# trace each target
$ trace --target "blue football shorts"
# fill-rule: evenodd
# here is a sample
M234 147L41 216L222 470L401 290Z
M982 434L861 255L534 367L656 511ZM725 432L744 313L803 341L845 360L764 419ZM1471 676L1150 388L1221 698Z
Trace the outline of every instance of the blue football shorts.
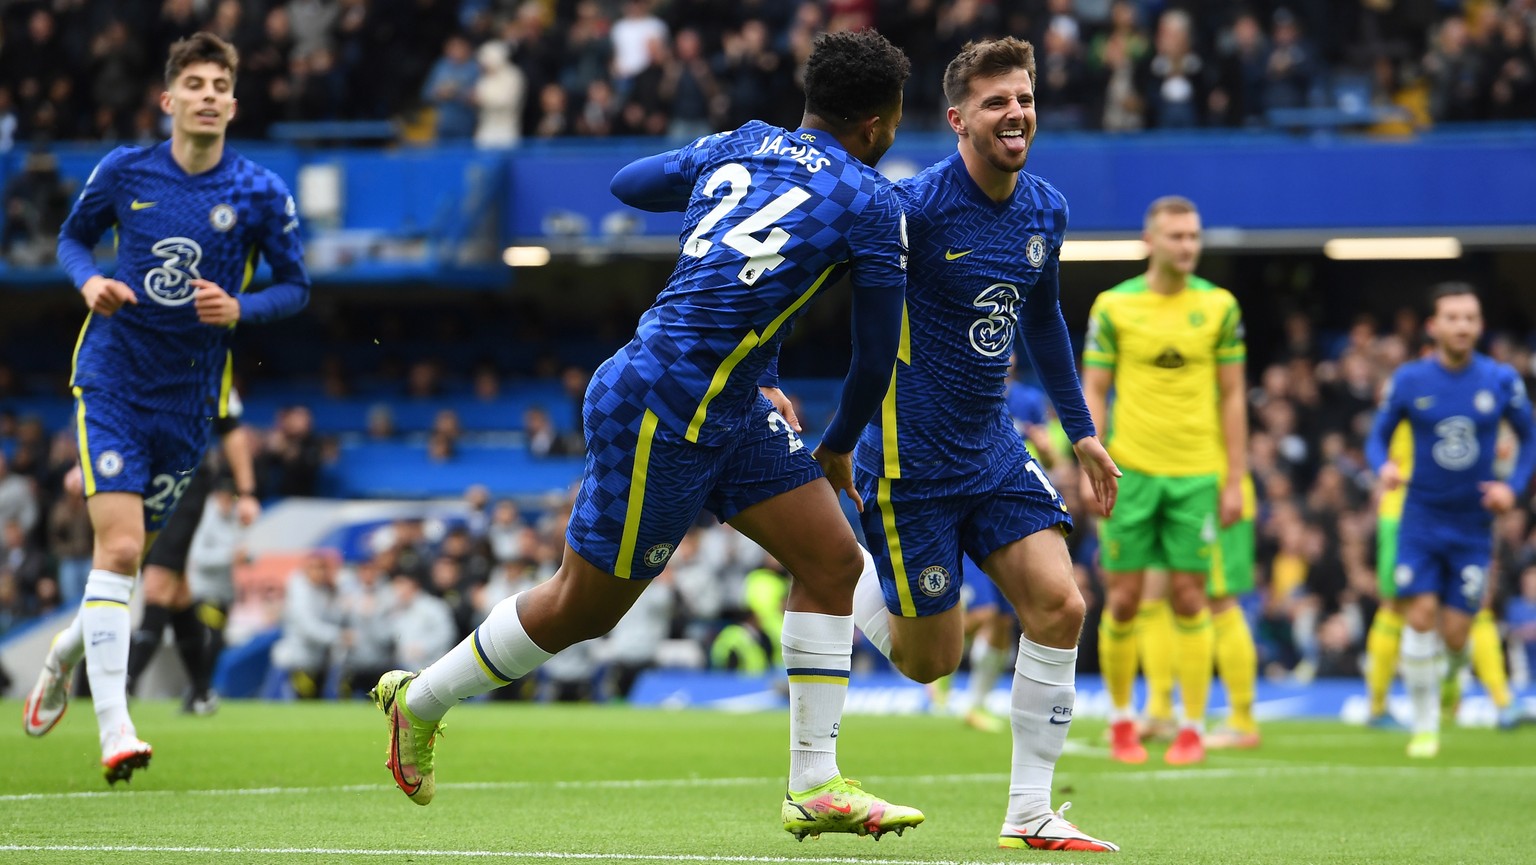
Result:
M1070 532L1072 521L1061 497L1021 445L1017 455L982 474L938 479L891 479L860 471L855 482L866 504L861 521L879 574L888 609L899 616L916 617L935 615L953 607L960 601L963 582L962 554L980 562L1003 546L1054 526Z
M125 492L142 496L146 533L160 532L176 508L207 448L211 424L205 414L145 410L105 391L76 388L75 423L86 497L102 492Z
M572 549L597 568L622 578L647 579L658 575L702 510L708 510L723 522L754 504L824 477L801 438L760 393L736 441L720 446L699 446L658 430L657 417L643 406L589 400L584 412L587 452L584 474L568 526L567 540Z
M1484 599L1492 553L1491 529L1482 525L1456 526L1451 520L1426 514L1414 514L1405 510L1398 534L1397 560L1392 574L1398 599L1434 593L1445 607L1471 614L1480 611Z

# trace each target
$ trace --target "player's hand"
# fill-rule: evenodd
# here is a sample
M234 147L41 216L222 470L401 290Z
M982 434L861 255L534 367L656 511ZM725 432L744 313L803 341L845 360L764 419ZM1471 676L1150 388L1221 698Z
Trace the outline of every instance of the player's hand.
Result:
M846 493L859 512L863 512L863 502L854 485L851 453L839 453L829 450L824 443L817 446L812 455L817 461L834 489Z
M1098 511L1100 516L1109 518L1114 507L1118 491L1118 479L1122 474L1096 436L1088 436L1074 443L1073 448L1081 467L1084 478L1085 492L1090 493L1099 506Z
M1479 484L1482 495L1481 505L1492 514L1504 514L1513 508L1516 502L1516 496L1510 485L1501 481L1486 481Z
M98 274L88 279L81 289L82 296L89 309L94 313L109 317L125 304L137 304L137 299L132 289L124 283Z
M1221 489L1219 507L1219 516L1220 524L1223 528L1232 526L1242 518L1243 504L1243 494L1241 480L1237 482L1229 482Z
M262 509L259 501L255 496L243 495L236 499L236 515L240 525L244 527L252 525L259 517Z
M794 432L799 433L803 431L794 409L791 401L781 389L776 387L759 387L760 392L772 403L775 408L784 418Z
M1395 461L1389 460L1382 465L1378 475L1379 483L1382 490L1389 493L1399 488L1403 482L1401 470Z
M238 299L232 296L219 286L207 280L193 279L188 283L196 289L194 301L200 323L215 326L226 326L236 323L240 317L240 304Z

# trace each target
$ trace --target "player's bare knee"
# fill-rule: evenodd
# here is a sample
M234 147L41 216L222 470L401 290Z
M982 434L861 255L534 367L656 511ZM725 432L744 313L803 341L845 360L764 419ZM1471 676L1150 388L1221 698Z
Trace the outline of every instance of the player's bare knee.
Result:
M142 536L129 532L103 534L97 538L95 552L93 558L95 566L121 574L132 575L138 573L140 560L144 552Z
M893 650L891 658L893 663L902 674L920 684L929 684L955 672L959 668L960 656L958 651L953 653L953 657L941 656L935 652L918 652L911 655L903 655Z

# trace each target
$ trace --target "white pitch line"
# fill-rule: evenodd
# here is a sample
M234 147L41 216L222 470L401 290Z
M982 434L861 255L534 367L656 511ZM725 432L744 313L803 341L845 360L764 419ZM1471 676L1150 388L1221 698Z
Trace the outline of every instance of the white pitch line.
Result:
M1494 767L1398 766L1343 766L1319 764L1292 764L1217 768L1178 768L1122 771L1064 770L1061 777L1100 777L1114 781L1201 781L1214 779L1282 777L1304 775L1359 775L1485 777L1491 775L1536 776L1536 766ZM439 784L438 789L480 791L531 789L549 790L646 789L717 787L782 786L783 777L730 777L722 778L621 779L535 782L529 781L453 782ZM186 796L236 797L249 796L291 796L345 793L371 793L395 789L388 784L357 784L349 785L173 790L120 791L94 791L8 794L0 795L0 803L16 802ZM950 784L995 783L1009 780L1004 773L972 773L968 774L870 775L865 778L874 783Z
M0 852L119 853L142 853L253 856L297 856L422 857L521 860L553 860L728 863L815 863L821 865L914 865L912 859L878 859L855 856L825 857L750 856L671 854L579 853L544 851L422 850L270 847L157 846L151 845L38 845L0 844ZM924 860L916 865L987 865L982 862L958 860Z

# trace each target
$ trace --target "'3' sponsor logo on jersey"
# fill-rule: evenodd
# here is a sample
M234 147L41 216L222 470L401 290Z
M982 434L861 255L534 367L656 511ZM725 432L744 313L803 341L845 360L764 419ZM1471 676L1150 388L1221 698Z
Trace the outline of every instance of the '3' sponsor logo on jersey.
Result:
M195 292L189 281L202 278L198 269L203 253L199 243L189 238L179 237L161 239L151 247L152 254L163 259L163 264L148 271L144 278L144 288L149 297L164 306L181 306L192 300Z

